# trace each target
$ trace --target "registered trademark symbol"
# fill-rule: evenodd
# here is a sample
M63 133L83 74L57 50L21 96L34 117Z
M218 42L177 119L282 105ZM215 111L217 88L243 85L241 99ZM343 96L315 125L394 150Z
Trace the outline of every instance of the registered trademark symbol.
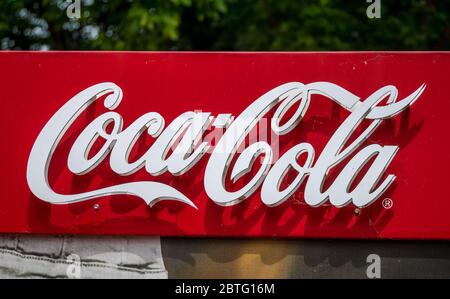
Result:
M392 208L393 204L393 203L392 199L388 198L387 198L383 200L382 204L385 209L389 209Z

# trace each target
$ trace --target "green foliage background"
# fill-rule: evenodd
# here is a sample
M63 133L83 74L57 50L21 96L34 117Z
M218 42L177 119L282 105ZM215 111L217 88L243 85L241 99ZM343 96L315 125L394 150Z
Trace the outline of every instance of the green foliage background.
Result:
M81 0L81 19L71 21L65 13L69 0L0 0L0 45L2 49L113 50L384 50L450 50L450 0L381 0L381 19L369 19L366 14L368 3L364 0L175 0Z

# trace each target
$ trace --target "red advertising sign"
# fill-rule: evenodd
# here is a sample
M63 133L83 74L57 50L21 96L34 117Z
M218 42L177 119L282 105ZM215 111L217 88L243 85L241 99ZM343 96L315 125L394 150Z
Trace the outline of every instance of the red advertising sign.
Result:
M99 234L134 234L176 236L271 236L294 237L427 239L450 239L450 198L446 191L450 162L448 134L450 130L450 99L448 94L450 61L450 53L362 52L358 53L239 53L64 52L1 52L0 56L1 74L0 112L1 118L0 233Z

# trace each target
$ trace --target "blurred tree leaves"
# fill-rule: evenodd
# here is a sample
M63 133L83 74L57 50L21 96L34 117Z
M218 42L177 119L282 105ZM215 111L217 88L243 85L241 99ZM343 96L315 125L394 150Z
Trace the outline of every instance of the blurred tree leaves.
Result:
M427 50L450 49L450 0L381 0L381 19L369 19L366 15L368 3L364 0L168 0L81 0L81 19L71 21L66 14L66 9L70 2L65 0L1 0L0 5L0 45L2 49L39 49L150 50L383 50Z

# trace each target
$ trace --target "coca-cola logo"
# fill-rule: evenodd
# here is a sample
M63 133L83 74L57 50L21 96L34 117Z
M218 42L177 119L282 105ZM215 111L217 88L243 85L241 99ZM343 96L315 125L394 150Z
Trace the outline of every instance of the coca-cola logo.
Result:
M127 194L140 197L150 206L161 200L176 200L196 208L194 203L174 186L158 182L158 176L168 172L176 177L190 171L195 164L209 156L204 175L204 188L209 198L218 205L226 206L238 204L249 197L260 187L262 203L270 207L279 205L292 196L305 181L304 200L309 206L319 206L328 201L337 208L351 203L358 207L370 205L382 195L395 179L395 174L384 174L400 147L395 145L363 144L375 131L383 121L397 115L414 103L426 88L424 83L408 96L398 101L397 88L391 85L381 87L364 100L338 85L328 82L317 82L306 84L291 82L276 87L259 97L238 116L223 114L213 117L211 113L190 111L183 113L166 126L164 117L157 112L145 113L126 128L122 128L123 117L115 111L123 99L123 93L120 87L113 83L108 82L94 85L78 93L57 111L40 132L31 150L27 168L27 182L32 193L42 200L54 204L66 204L84 201L109 195ZM68 168L73 173L80 176L92 171L109 156L109 163L112 171L122 176L127 176L143 169L153 176L154 180L134 181L76 194L60 194L53 190L48 181L48 172L53 153L69 127L88 106L105 95L103 104L109 111L99 116L84 128L72 146L67 159ZM237 154L242 142L256 124L275 108L274 114L270 119L270 129L279 136L288 134L300 124L315 94L319 94L337 103L350 113L333 134L319 155L310 143L303 142L295 145L277 159L273 149L267 141L256 141ZM145 153L134 162L129 162L129 154L140 134L148 134L156 140ZM251 179L241 189L231 191L226 188L227 176L234 182L254 168L254 161L258 158L263 160ZM213 123L224 128L224 133L214 146L203 140L204 132ZM323 186L330 169L352 156L328 188ZM281 182L291 167L297 174L287 188L281 188ZM93 156L89 157L92 145L99 137L105 140L103 145ZM349 139L364 119L371 122L356 138ZM350 188L357 175L362 178L357 185ZM287 111L292 109L296 111L285 120ZM299 155L306 157L301 164L298 159ZM106 126L111 126L112 130L107 133ZM126 99L129 104L133 99Z

